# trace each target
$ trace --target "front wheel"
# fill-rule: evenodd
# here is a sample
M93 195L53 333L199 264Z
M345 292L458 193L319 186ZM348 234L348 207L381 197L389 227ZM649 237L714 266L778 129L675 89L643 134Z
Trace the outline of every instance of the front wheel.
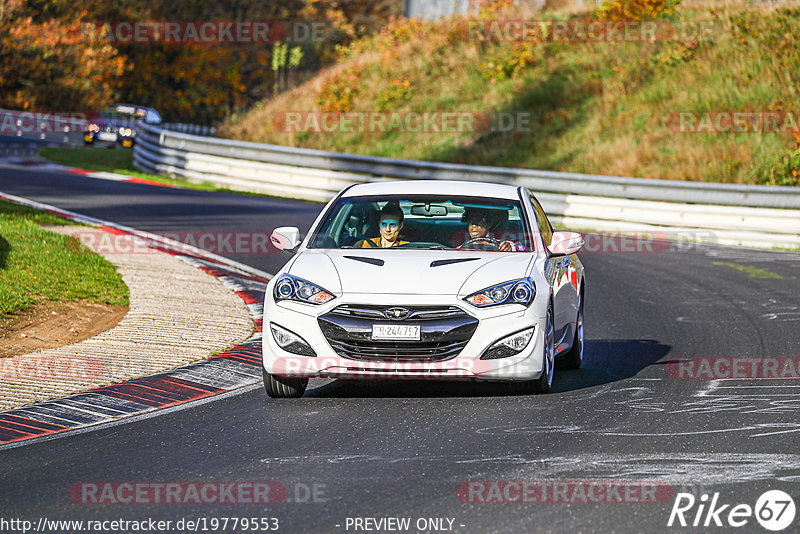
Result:
M551 391L554 372L555 335L554 330L553 313L552 302L548 307L547 316L545 326L544 352L543 357L543 369L539 378L529 381L521 382L514 385L513 388L518 391L525 394L533 393L540 394L545 394Z
M548 307L545 329L545 342L543 360L543 370L541 376L534 381L534 392L541 394L549 393L551 390L554 371L555 336L554 329L553 308L551 303Z
M295 398L302 397L306 389L308 383L308 379L296 379L277 377L270 374L263 370L264 389L269 396L273 398Z

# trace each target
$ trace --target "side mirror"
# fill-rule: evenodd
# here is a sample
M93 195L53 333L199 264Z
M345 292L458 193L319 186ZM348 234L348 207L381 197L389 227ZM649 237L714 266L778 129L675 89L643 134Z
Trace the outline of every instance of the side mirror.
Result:
M579 252L585 244L582 234L577 232L563 231L558 231L553 233L551 243L548 247L551 256L563 256Z
M270 240L273 246L282 251L295 249L301 242L299 228L295 227L279 227L274 230L270 236Z

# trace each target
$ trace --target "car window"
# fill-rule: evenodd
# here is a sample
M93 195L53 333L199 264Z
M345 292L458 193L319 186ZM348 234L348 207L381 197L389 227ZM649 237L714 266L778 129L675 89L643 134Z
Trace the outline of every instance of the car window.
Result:
M144 120L148 123L153 124L158 124L162 122L162 120L158 112L152 109L148 109Z
M552 241L553 230L552 226L543 209L535 196L531 194L530 199L533 206L536 217L536 220L539 231L542 236L544 241L548 247Z
M520 201L477 197L417 195L413 196L394 196L341 198L328 212L309 242L309 248L372 248L366 241L380 239L381 212L390 204L402 211L402 221L397 246L404 248L427 248L450 249L463 248L470 241L466 248L497 252L504 241L512 242L514 251L531 250L529 231L522 215ZM486 221L487 228L482 239L476 241L469 232L468 218L480 213Z

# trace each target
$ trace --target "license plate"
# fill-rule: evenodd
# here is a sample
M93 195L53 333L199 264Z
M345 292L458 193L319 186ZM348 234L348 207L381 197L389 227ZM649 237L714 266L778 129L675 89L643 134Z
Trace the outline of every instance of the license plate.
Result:
M98 140L109 141L116 141L117 139L117 135L116 133L108 132L102 132L98 133Z
M403 325L381 324L374 324L372 327L372 340L420 340L420 325Z

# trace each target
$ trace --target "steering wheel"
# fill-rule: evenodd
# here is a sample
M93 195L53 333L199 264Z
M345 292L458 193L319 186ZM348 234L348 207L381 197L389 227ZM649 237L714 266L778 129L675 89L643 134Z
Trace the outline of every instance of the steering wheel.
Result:
M461 245L455 248L460 249L482 249L499 250L499 242L493 238L487 237L476 237L478 238L473 238L466 241Z

